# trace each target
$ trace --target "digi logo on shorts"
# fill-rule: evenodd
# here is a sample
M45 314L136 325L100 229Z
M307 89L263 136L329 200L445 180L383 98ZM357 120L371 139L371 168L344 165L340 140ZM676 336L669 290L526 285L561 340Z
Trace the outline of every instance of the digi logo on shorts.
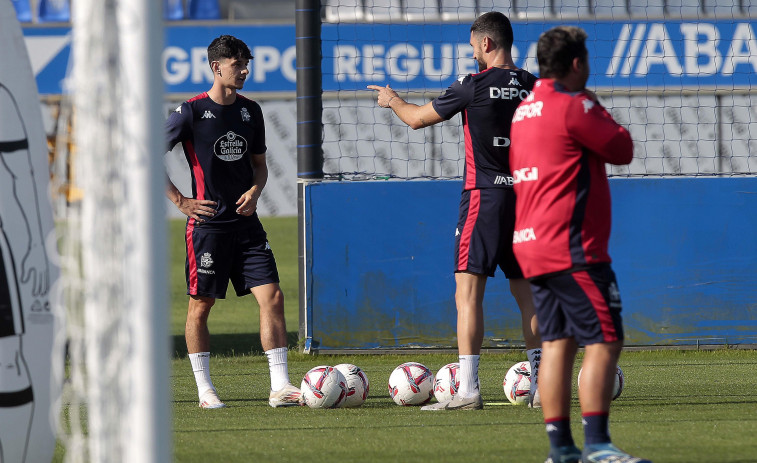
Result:
M217 157L225 161L235 161L241 159L243 155L247 152L247 142L245 138L231 131L229 131L215 142L214 147L214 152Z

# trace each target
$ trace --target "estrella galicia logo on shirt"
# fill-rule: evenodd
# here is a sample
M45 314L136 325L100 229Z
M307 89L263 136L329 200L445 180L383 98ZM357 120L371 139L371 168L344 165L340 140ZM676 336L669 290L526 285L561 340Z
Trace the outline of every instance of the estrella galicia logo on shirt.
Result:
M229 131L215 142L214 147L214 152L217 157L225 161L235 161L240 159L247 151L247 140L243 137L231 131Z

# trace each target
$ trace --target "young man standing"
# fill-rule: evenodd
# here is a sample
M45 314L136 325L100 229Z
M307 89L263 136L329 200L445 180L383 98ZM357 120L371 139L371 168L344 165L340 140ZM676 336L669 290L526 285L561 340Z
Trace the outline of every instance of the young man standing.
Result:
M289 382L287 359L287 343L283 296L274 257L256 212L257 202L269 176L264 155L266 151L264 122L260 106L239 94L249 73L248 66L252 56L247 45L235 37L224 35L214 40L208 48L208 61L215 77L211 90L186 101L169 116L166 127L169 151L178 143L182 143L192 178L192 198L184 197L172 182L168 182L167 197L188 217L185 236L187 253L186 268L189 302L185 336L190 359L197 383L200 407L210 409L225 407L212 383L209 370L210 342L207 320L216 298L224 298L230 278L238 297L253 293L259 305L261 343L268 358L271 380L269 403L272 407L299 405L301 392Z
M391 108L400 119L414 129L426 127L449 119L461 112L465 137L465 165L463 189L455 242L455 267L458 345L461 377L460 388L451 401L427 406L422 410L481 409L483 405L478 384L478 364L484 332L483 299L487 277L493 276L498 265L504 272L522 315L522 328L534 379L537 375L540 356L540 344L530 289L512 252L510 237L514 228L514 199L511 173L508 162L511 120L518 103L528 95L536 79L533 75L515 66L511 54L513 31L508 17L498 12L489 12L477 18L471 27L470 42L481 72L463 77L451 85L442 96L422 106L406 102L392 88L373 85L367 87L378 92L377 100L380 107ZM539 406L534 380L530 399L532 405Z
M530 279L542 341L542 360L539 386L543 413L551 448L548 463L640 463L649 461L630 456L612 445L609 432L609 412L616 368L623 344L623 333L620 296L608 251L611 200L604 163L623 165L632 161L633 145L629 132L615 122L598 101L595 94L585 89L589 74L588 52L585 45L586 33L580 28L560 26L543 33L536 47L541 76L532 93L518 108L513 118L510 163L515 181L516 205L516 228L513 236L514 250L525 276ZM579 395L586 444L582 453L575 445L570 430L570 409L572 374L575 356L580 345L586 346Z

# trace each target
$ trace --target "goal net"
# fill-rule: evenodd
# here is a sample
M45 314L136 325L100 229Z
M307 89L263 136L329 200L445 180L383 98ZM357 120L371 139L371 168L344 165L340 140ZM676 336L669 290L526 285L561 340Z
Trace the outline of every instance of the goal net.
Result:
M757 170L754 76L757 69L757 41L754 18L757 8L746 3L696 0L630 0L626 2L558 0L497 1L485 0L448 1L444 0L325 0L322 15L324 166L325 177L338 179L407 178L461 178L463 168L464 148L460 116L442 124L417 131L408 128L389 110L377 107L373 93L366 91L366 84L390 85L410 102L422 105L440 94L458 77L477 72L468 41L470 25L478 14L498 10L512 19L515 37L513 53L516 64L538 76L535 46L540 33L559 24L574 24L586 29L592 74L587 86L595 91L617 121L630 130L636 146L632 164L608 168L608 174L615 176L697 176L754 174Z
M157 44L163 39L157 2L146 0L77 0L73 13L73 67L68 78L68 94L64 98L64 114L70 114L76 161L74 175L81 190L81 202L71 204L58 219L63 225L61 245L63 282L67 320L67 378L63 393L60 440L65 449L65 461L120 462L161 462L170 460L170 421L168 333L165 287L165 213L162 209L164 177L161 154L164 150L161 119L162 95Z
M591 74L587 87L596 92L600 101L633 136L635 153L630 165L606 167L613 187L613 254L618 274L623 275L626 340L629 344L677 343L703 336L739 337L739 327L720 330L719 320L688 333L690 313L710 313L705 307L732 307L735 313L748 312L751 286L741 279L755 263L747 243L736 248L721 245L735 236L753 236L756 224L740 211L752 198L750 185L757 170L757 112L754 108L757 58L756 9L746 3L696 0L628 0L624 2L560 0L323 0L320 28L324 182L301 179L301 336L318 349L433 347L454 347L456 311L452 261L457 209L465 160L465 144L461 117L413 131L389 109L379 107L369 85L390 86L408 101L422 106L443 93L456 79L478 71L469 42L471 23L484 12L499 11L510 17L514 31L514 63L538 76L536 45L542 32L561 24L580 26L587 32ZM520 313L504 278L489 279L484 302L485 347L522 346ZM707 216L713 229L703 229L700 217ZM706 288L691 287L702 280L714 283ZM721 266L710 265L710 255L718 255Z

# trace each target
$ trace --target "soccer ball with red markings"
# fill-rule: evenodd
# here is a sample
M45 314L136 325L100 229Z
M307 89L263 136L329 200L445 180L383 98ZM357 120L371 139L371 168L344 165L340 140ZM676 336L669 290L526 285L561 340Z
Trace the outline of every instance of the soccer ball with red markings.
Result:
M347 396L347 383L343 374L338 370L330 366L317 366L306 373L302 381L301 386L302 397L305 404L312 408L336 408L341 406Z
M617 399L621 394L623 390L625 380L623 371L618 365L617 367L613 392L612 399L613 400ZM582 368L579 372L577 380L577 386L580 390L580 381L582 370Z
M394 369L389 378L388 387L391 398L399 405L422 405L427 403L434 395L434 374L425 366L419 363L413 362L408 362L400 365Z
M506 374L503 382L503 386L506 397L512 404L517 405L527 404L529 396L531 381L530 377L531 371L530 363L526 361L517 363L510 368Z
M346 380L347 388L347 395L341 407L357 407L363 404L367 399L369 391L369 382L367 377L363 370L355 365L346 363L337 365L333 367L342 373Z
M450 363L440 368L435 377L434 388L434 396L438 402L445 402L451 400L453 396L457 393L460 383L459 371L460 365L459 363Z

